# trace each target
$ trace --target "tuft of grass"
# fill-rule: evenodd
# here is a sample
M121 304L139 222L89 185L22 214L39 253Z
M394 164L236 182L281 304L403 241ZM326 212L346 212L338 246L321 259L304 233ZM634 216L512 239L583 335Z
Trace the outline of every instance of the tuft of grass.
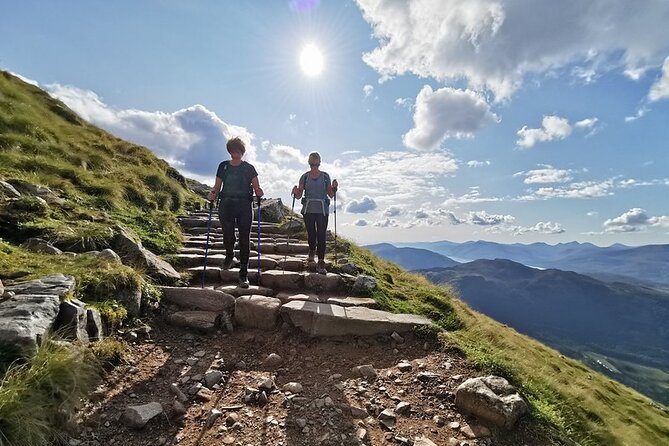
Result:
M92 391L100 377L100 370L97 362L84 346L45 340L36 353L27 363L21 364L16 363L9 368L0 382L0 446L49 446L60 439L68 421L82 398Z
M129 346L124 342L115 338L107 337L90 345L90 350L97 360L100 365L106 370L110 369L120 364L129 353Z

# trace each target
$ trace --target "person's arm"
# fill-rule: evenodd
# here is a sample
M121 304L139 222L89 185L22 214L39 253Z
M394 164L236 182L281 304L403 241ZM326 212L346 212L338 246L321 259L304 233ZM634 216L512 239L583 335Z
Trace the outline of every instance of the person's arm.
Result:
M295 185L292 191L292 195L297 199L301 199L304 191L304 183L302 179L301 177L297 187Z
M222 178L221 178L217 176L216 178L214 187L210 192L207 199L211 202L215 201L217 197L217 195L221 189L222 183Z
M265 194L259 184L259 181L257 176L255 176L251 181L252 188L253 188L257 197L261 197Z

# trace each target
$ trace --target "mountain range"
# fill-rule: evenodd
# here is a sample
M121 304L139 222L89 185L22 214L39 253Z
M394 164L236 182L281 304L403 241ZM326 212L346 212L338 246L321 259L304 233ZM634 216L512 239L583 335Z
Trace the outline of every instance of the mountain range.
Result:
M369 245L363 246L378 256L385 259L396 263L408 270L412 270L437 267L448 267L457 265L457 262L443 255L427 249L404 247L399 248L389 243L381 243L379 244Z
M609 283L578 273L553 269L539 270L505 259L484 259L445 268L431 268L418 271L434 283L450 285L457 290L463 300L474 309L560 350L573 356L582 357L588 352L657 369L665 374L660 382L634 378L613 368L600 366L602 371L664 403L669 403L669 305L669 292L620 282Z

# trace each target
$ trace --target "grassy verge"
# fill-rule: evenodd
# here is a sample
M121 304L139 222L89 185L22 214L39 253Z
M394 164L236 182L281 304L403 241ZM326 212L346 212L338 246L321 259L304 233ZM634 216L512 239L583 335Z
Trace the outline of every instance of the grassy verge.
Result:
M26 363L12 365L6 372L0 382L0 446L48 446L60 439L72 414L82 398L92 391L100 376L98 363L84 346L53 342L49 340L44 342L35 355Z
M578 442L581 446L642 445L655 445L666 444L669 437L669 412L664 411L646 397L563 355L470 308L460 300L451 288L432 284L423 277L406 271L395 264L380 259L368 251L343 240L338 245L338 250L345 253L363 272L376 278L378 287L371 295L385 310L426 315L447 331L442 334L444 341L462 350L470 361L484 372L505 377L522 391L531 405L531 420L537 428L559 443L569 440Z

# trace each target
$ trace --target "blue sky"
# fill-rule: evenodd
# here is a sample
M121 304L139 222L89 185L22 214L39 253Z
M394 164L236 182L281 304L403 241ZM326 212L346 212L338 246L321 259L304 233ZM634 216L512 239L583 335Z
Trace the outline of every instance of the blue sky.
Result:
M145 145L191 177L212 184L216 164L225 157L225 139L239 135L249 143L248 160L256 165L265 193L290 203L289 191L306 167L306 154L316 149L323 155L323 168L340 181L338 231L360 242L482 239L518 243L587 241L602 245L618 242L630 244L669 243L669 60L669 3L663 0L534 1L526 5L504 0L212 1L0 1L0 67L39 84L90 121L122 137ZM324 66L319 75L306 75L300 64L300 53L310 43L319 48Z

